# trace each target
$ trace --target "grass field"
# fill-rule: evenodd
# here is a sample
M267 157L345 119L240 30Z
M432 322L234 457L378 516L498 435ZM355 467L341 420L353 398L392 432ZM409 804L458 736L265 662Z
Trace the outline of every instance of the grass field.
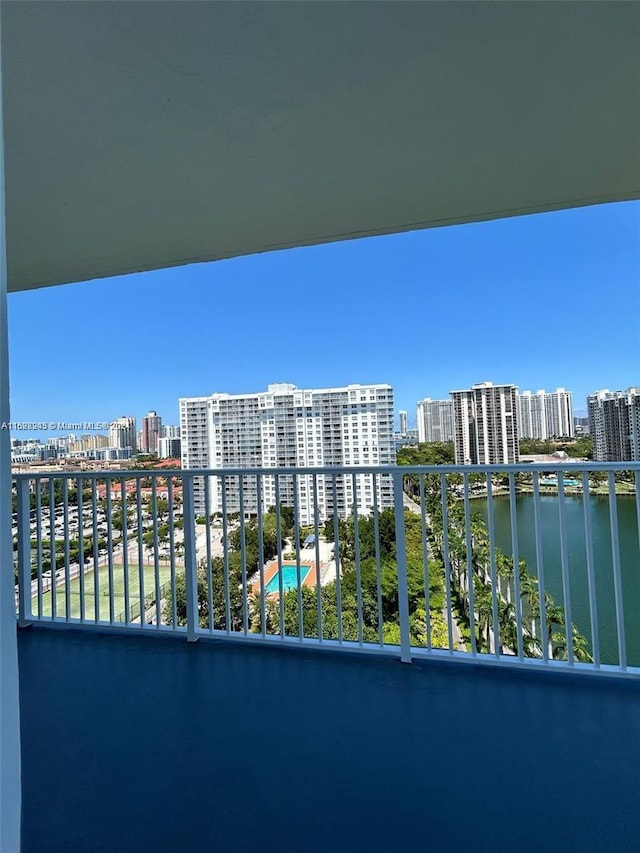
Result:
M113 563L113 577L114 621L125 622L125 573L122 563ZM106 564L98 568L99 608L98 617L101 622L110 620L109 597L109 570ZM130 563L128 567L129 587L129 604L130 620L139 620L140 606L140 589L137 563ZM95 620L94 570L88 570L84 576L84 597L85 619L90 622ZM69 618L81 618L80 576L69 581ZM143 588L147 608L155 598L155 570L153 564L143 566ZM65 586L58 586L56 593L56 617L67 618ZM51 591L45 591L42 596L42 611L39 615L52 616L52 598ZM159 583L161 587L171 579L171 567L163 564L159 568ZM32 597L32 612L38 615L38 598L37 594ZM175 573L179 574L184 570L178 566Z

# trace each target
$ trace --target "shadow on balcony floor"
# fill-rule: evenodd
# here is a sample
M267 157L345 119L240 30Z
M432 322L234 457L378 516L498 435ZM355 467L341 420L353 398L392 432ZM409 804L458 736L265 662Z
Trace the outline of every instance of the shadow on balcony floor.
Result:
M517 672L443 663L404 665L390 659L201 642L193 645L174 639L91 634L34 627L19 634L23 752L23 848L26 853L142 853L208 853L212 851L276 851L349 853L407 851L638 851L638 806L640 795L640 684L620 680Z

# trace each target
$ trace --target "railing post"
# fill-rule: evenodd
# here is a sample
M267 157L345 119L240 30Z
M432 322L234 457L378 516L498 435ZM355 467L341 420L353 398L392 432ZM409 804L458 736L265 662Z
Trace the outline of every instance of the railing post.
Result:
M30 519L29 479L17 479L17 516L18 538L17 544L18 570L18 624L21 628L31 624L32 615L31 608L31 552Z
M187 640L192 643L198 639L196 630L199 626L199 616L197 582L197 563L194 500L194 477L182 474L183 491L183 517L185 581L187 620Z
M406 544L403 491L403 473L396 471L393 475L395 528L396 554L398 578L398 593L400 636L400 658L403 663L411 663L408 590L406 552Z

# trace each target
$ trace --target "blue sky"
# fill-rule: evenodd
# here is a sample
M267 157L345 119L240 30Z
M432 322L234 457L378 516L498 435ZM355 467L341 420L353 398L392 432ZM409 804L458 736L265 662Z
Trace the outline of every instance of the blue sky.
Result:
M158 411L167 423L177 423L178 396L259 391L270 382L290 381L301 387L331 387L350 383L389 382L394 388L396 409L407 409L412 424L417 399L447 397L450 390L482 381L513 382L523 390L563 386L574 392L574 409L584 409L585 394L600 387L619 389L640 383L640 203L632 202L336 243L14 294L9 297L12 421L105 421L125 413L141 418L150 408Z

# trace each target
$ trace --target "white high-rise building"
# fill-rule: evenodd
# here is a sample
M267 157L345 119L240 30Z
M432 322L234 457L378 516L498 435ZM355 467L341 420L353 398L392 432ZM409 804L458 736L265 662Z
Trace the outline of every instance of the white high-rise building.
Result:
M612 392L608 390L600 390L588 396L587 401L590 433L593 439L593 458L598 461L640 461L640 386L622 391Z
M209 452L209 436L207 426L207 407L208 397L179 398L180 433L181 447L181 464L184 469L202 469L210 467ZM196 513L201 515L206 513L205 489L205 477L194 477L194 502Z
M529 391L525 391L517 395L517 403L519 434L521 438L545 439L555 437L573 437L575 433L572 405L572 394L563 388L558 388L553 392L538 390L534 395Z
M518 462L518 434L516 404L516 385L494 385L490 382L477 384L466 390L452 391L454 414L454 434L456 464L511 464Z
M572 403L572 394L563 388L557 388L556 391L545 394L545 412L547 432L549 437L573 437L575 433Z
M547 438L547 428L545 410L545 390L539 390L534 393L527 390L517 395L517 409L519 433L520 437L543 439Z
M376 467L395 463L393 432L393 391L389 385L352 385L341 388L319 389L298 389L294 384L270 384L266 391L246 395L213 394L210 398L180 399L183 467L236 468L240 467L287 468L367 465ZM263 511L279 502L291 506L297 501L301 524L312 524L316 509L321 520L332 516L335 508L340 517L347 517L355 502L361 512L369 511L376 501L380 510L393 506L392 484L389 475L373 474L357 474L338 476L335 491L332 477L318 475L315 491L311 475L286 476L276 477L263 477ZM239 478L227 477L224 498L221 479L212 476L209 487L209 513L240 511ZM243 507L245 514L257 514L255 477L243 477ZM196 496L196 513L208 511L201 490ZM201 449L205 434L208 446L206 453Z
M452 441L454 437L453 404L451 400L433 400L429 397L417 403L417 419L418 439L419 443L432 442L443 442Z
M404 410L399 410L399 432L401 436L406 436L408 432L408 413Z
M123 416L114 420L109 427L109 447L118 449L129 448L135 452L137 445L136 420L133 416Z
M181 443L180 438L176 438L165 436L158 438L158 448L157 452L160 459L176 459L181 457Z

